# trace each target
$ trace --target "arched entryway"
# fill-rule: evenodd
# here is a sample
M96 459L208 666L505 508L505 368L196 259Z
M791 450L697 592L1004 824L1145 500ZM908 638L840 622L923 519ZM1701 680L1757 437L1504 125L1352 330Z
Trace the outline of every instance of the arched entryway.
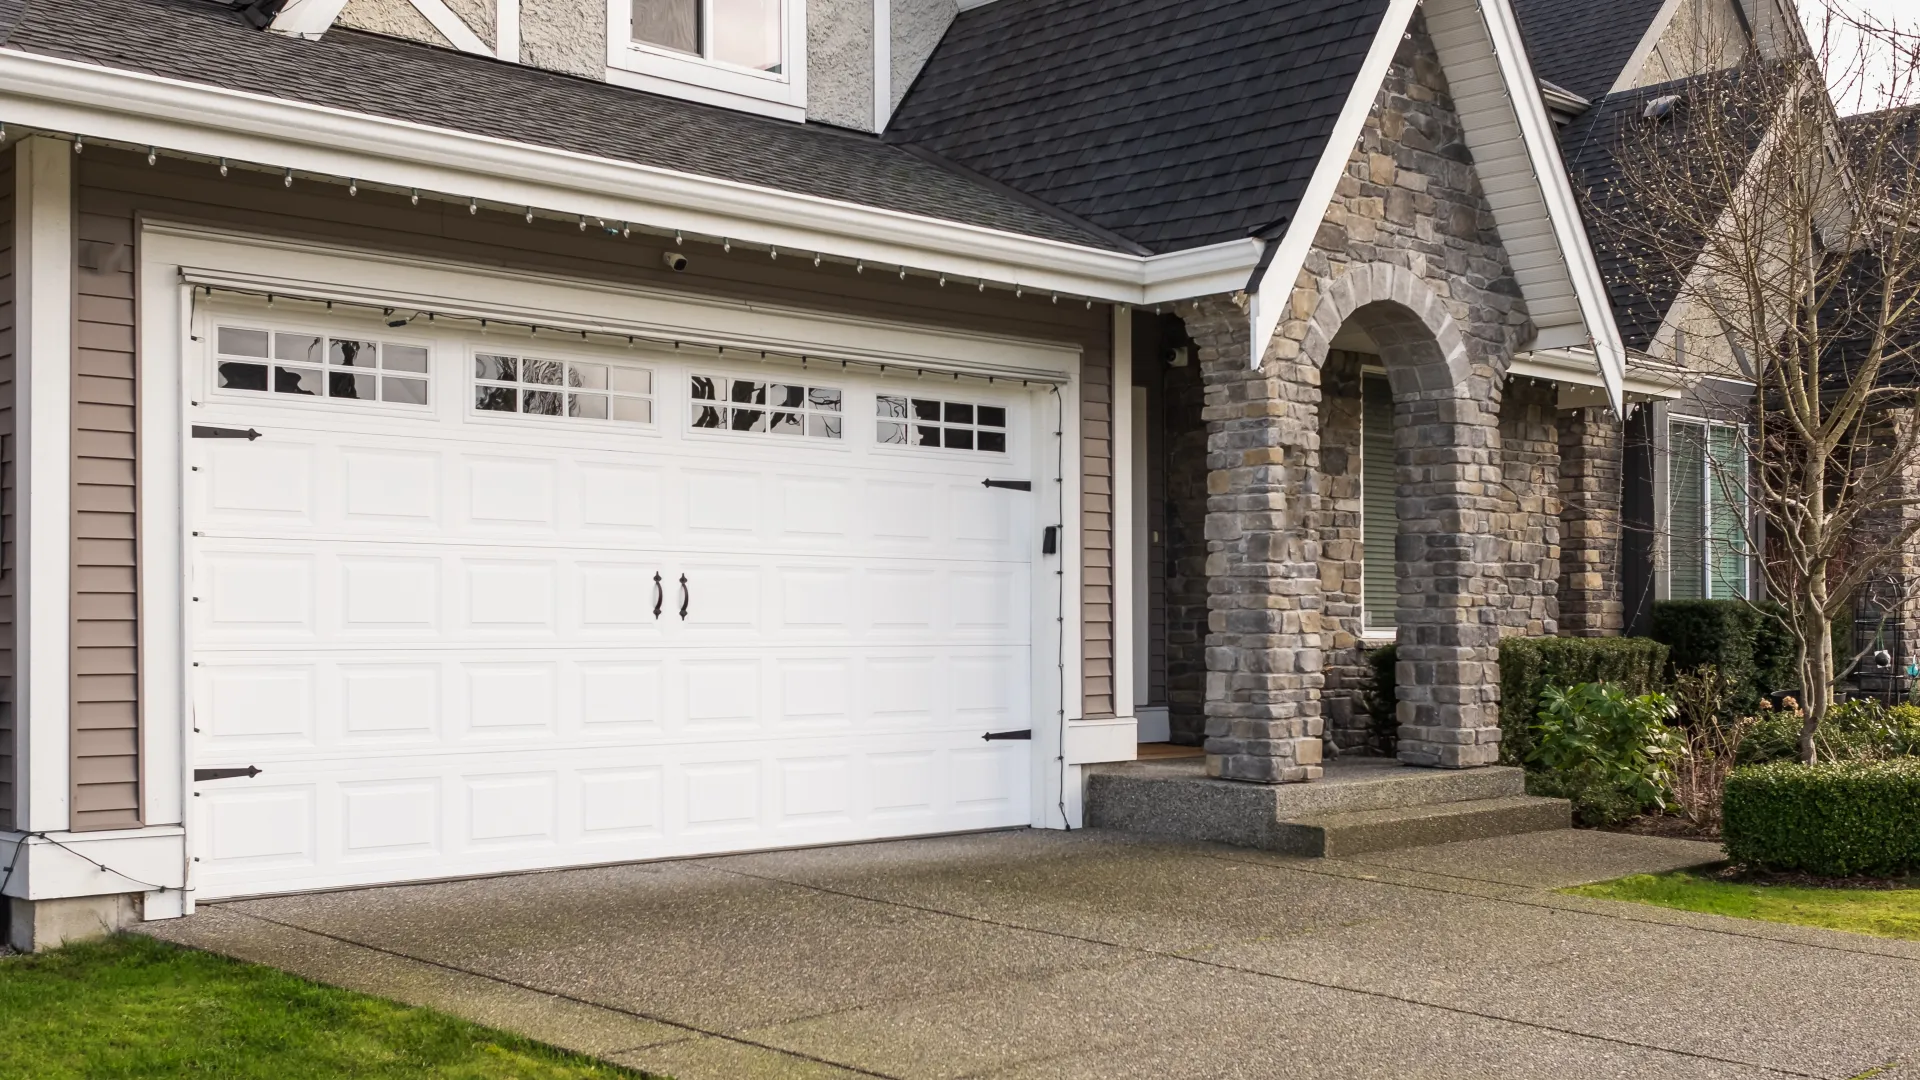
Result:
M1226 312L1198 306L1188 320L1208 367L1210 596L1208 766L1217 777L1262 781L1314 779L1319 773L1329 661L1337 646L1355 648L1366 607L1364 561L1352 544L1365 539L1359 516L1342 510L1363 493L1322 467L1327 418L1356 413L1355 402L1328 395L1363 390L1363 382L1327 368L1338 342L1369 358L1391 398L1395 528L1393 632L1398 649L1398 757L1409 763L1460 768L1498 760L1498 602L1502 547L1496 349L1467 339L1443 300L1412 272L1386 263L1355 267L1323 289L1310 318L1281 328L1258 371L1245 370L1246 331ZM1326 462L1353 469L1357 447L1329 447Z

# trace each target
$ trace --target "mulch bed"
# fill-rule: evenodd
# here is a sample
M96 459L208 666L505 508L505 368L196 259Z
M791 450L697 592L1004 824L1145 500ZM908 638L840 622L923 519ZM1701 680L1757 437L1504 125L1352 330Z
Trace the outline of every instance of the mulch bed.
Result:
M1645 814L1604 830L1631 834L1711 842L1719 842L1721 837L1717 829L1704 828L1681 816L1675 815Z
M1803 888L1880 890L1909 890L1920 889L1920 878L1910 877L1889 879L1860 876L1841 878L1827 878L1801 872L1766 872L1749 870L1736 866L1728 866L1712 872L1711 876L1717 880L1729 883Z

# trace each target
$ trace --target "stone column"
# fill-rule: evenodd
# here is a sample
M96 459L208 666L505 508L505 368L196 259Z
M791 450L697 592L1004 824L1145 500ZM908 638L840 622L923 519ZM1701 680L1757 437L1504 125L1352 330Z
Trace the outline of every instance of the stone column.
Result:
M1604 406L1561 411L1559 416L1561 524L1559 587L1559 632L1569 636L1614 636L1623 632L1625 611L1622 590L1622 535L1623 427Z
M1511 545L1494 527L1503 503L1497 428L1490 394L1403 395L1396 377L1396 455L1400 476L1398 561L1401 573L1397 644L1398 758L1411 764L1461 768L1497 763L1500 739L1498 645L1504 584L1501 578Z
M1561 451L1556 426L1557 389L1552 383L1521 377L1508 379L1500 403L1501 469L1508 507L1505 522L1496 522L1496 530L1510 542L1504 577L1506 600L1502 621L1505 634L1527 636L1554 636L1558 631L1560 612L1558 597L1562 546L1560 481Z
M1277 335L1260 370L1249 370L1249 320L1229 299L1214 297L1181 309L1190 335L1198 346L1207 388L1204 416L1208 431L1208 516L1207 763L1209 776L1269 783L1312 780L1322 775L1322 673L1318 543L1312 526L1317 500L1317 368L1299 362L1299 343Z

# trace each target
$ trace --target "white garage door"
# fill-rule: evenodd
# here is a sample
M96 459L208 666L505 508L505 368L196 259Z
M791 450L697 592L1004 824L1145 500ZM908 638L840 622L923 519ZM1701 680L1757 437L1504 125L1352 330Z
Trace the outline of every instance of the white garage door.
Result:
M660 352L552 346L540 335L459 336L354 324L284 324L225 317L190 358L186 498L197 890L212 897L1026 824L1030 819L1028 742L982 740L983 733L1030 727L1033 493L983 486L983 479L1032 479L1031 405L1016 383L870 377L834 364L786 367Z

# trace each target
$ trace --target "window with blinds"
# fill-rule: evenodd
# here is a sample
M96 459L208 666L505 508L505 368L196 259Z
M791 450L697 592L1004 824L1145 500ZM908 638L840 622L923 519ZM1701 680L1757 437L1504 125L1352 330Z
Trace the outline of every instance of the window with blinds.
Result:
M1391 629L1396 623L1397 596L1395 552L1398 531L1397 484L1393 432L1393 405L1391 389L1384 378L1370 375L1363 378L1362 449L1363 610L1367 629Z
M1748 466L1742 433L1737 427L1690 422L1670 423L1669 518L1669 595L1674 599L1729 599L1749 596L1749 566L1746 521L1748 510L1747 480Z

